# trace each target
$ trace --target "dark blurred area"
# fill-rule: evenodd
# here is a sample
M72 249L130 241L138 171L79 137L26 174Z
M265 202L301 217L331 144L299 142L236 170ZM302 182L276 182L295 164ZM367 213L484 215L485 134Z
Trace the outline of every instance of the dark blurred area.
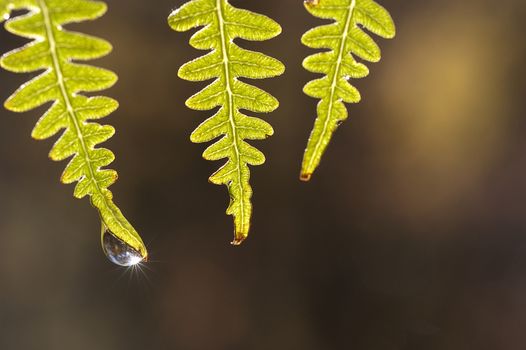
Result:
M273 125L277 134L268 140L253 143L267 155L267 164L252 169L254 215L251 235L242 247L231 247L232 219L224 214L229 199L225 188L208 184L207 177L221 165L200 158L205 146L190 143L188 134L211 113L188 110L183 102L204 85L179 80L177 70L184 62L203 54L187 45L190 34L172 32L165 21L171 10L181 5L183 0L108 0L109 12L98 21L73 25L69 28L103 37L115 45L112 55L92 63L114 70L121 77L117 85L103 94L119 99L122 107L103 122L116 126L117 133L105 146L115 151L119 181L112 188L116 201L147 242L153 261L137 272L118 268L105 259L100 246L100 221L88 201L72 198L73 187L58 183L66 163L53 163L46 156L55 139L36 143L29 134L45 107L22 115L0 110L0 350L169 349L194 350L341 349L380 350L526 350L526 50L524 34L525 0L481 1L380 1L391 12L397 25L397 37L390 41L377 39L384 53L381 63L369 65L372 75L356 82L364 101L349 107L350 117L340 128L311 183L298 181L300 158L314 120L317 101L302 94L302 86L316 76L302 69L301 60L315 51L300 45L301 33L323 21L310 17L299 0L231 1L235 5L269 15L283 25L283 34L272 41L240 44L281 59L288 68L282 77L254 82L280 99L280 109L262 117ZM0 98L5 99L32 75L0 72ZM0 49L4 53L26 42L1 30Z

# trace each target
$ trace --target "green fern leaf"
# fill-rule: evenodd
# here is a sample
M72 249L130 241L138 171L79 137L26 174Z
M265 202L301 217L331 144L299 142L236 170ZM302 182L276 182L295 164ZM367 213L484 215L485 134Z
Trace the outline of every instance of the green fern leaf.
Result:
M209 178L212 183L227 185L230 196L230 204L226 213L234 217L235 234L233 244L238 245L246 238L249 232L252 209L251 197L252 191L249 181L250 174L248 165L262 165L266 159L263 154L244 140L264 139L273 134L273 129L269 124L260 119L243 114L240 110L265 113L275 110L278 106L278 101L271 95L255 87L240 81L239 78L260 79L281 75L284 71L284 65L277 60L260 53L242 49L233 42L237 38L254 41L268 40L280 34L281 28L276 22L265 16L233 7L225 0L192 0L170 14L169 24L175 31L185 31L197 27L204 27L192 36L190 43L196 49L213 51L184 65L179 69L179 76L183 79L195 81L215 80L207 87L187 100L187 107L197 110L208 110L220 107L214 115L199 126L191 135L191 140L196 143L209 142L221 136L221 139L206 149L202 157L208 160L218 160L227 158L226 163Z
M10 10L8 9L10 8L9 4L9 0L0 0L0 21L5 20L8 18Z
M384 38L393 38L395 34L395 27L391 17L387 10L372 0L309 0L304 3L306 8L314 16L324 19L334 19L334 23L317 27L305 33L302 39L302 43L311 48L322 48L331 50L312 55L306 58L303 63L304 68L314 73L321 73L325 76L310 82L303 88L306 95L321 99L317 108L317 118L305 151L300 178L304 181L308 181L320 162L322 156L339 124L348 118L348 113L344 103L358 103L361 98L357 89L348 83L349 78L362 78L368 76L369 70L365 65L356 61L354 55L365 61L378 62L381 57L380 49L370 36L365 33L361 28L365 29Z
M67 184L77 182L74 192L74 197L81 198L89 195L92 203L99 211L104 228L109 230L118 238L138 252L143 258L147 258L147 252L144 244L136 231L113 202L112 194L108 188L117 180L117 171L102 168L109 165L114 159L114 154L108 149L94 147L110 138L114 133L114 128L108 125L102 125L90 121L106 117L118 107L117 101L107 97L86 97L80 92L96 92L110 87L117 81L117 76L111 71L78 63L107 55L113 49L108 42L94 37L64 30L62 26L69 23L95 19L106 13L106 5L101 1L78 0L4 0L0 5L0 10L5 16L12 10L29 10L28 14L19 16L7 21L4 27L11 33L34 40L22 47L3 55L0 61L2 67L13 72L31 72L44 70L41 74L19 88L5 103L6 108L15 112L25 112L51 102L51 106L37 123L32 133L32 137L39 140L51 137L63 130L62 135L54 145L49 155L52 160L59 161L71 158L61 178L62 182Z

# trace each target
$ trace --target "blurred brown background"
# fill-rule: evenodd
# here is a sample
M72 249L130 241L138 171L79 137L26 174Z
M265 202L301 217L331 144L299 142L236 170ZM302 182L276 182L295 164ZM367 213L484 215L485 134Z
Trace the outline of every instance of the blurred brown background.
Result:
M207 184L207 177L221 165L200 159L205 146L189 143L189 133L211 113L187 110L183 101L204 85L181 81L176 74L179 65L202 54L188 46L189 35L172 32L166 24L167 15L183 0L109 0L109 14L94 22L69 27L100 36L114 43L114 53L94 63L119 73L120 83L104 93L120 100L121 108L104 122L114 125L118 134L106 145L118 155L114 165L121 177L113 189L118 204L145 238L153 260L142 273L123 270L110 264L101 253L98 216L87 200L72 199L73 186L59 184L59 177L66 163L52 163L46 156L54 140L32 142L29 132L44 109L20 115L0 110L0 350L168 349L195 350L342 349L379 350L465 350L472 349L509 350L526 349L526 102L526 46L524 35L526 4L523 0L481 1L432 0L381 1L392 13L399 30L395 41L378 40L383 50L383 62L370 65L371 77L355 82L364 98L362 103L350 107L350 120L341 126L311 183L298 182L302 151L314 120L316 101L303 95L302 86L316 76L302 69L301 60L313 51L299 44L302 32L321 22L307 15L300 0L232 1L234 5L267 14L282 24L283 34L270 42L242 44L281 59L288 66L285 76L255 83L280 99L280 109L264 118L275 127L276 136L256 144L267 156L267 164L253 169L255 215L250 239L240 248L231 247L232 220L224 214L228 200L225 188ZM31 75L0 72L2 101ZM25 41L0 31L0 44L2 53L19 46Z

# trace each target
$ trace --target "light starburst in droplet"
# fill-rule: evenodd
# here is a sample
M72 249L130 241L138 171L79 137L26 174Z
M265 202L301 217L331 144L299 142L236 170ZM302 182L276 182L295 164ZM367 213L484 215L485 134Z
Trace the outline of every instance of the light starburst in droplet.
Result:
M103 225L102 237L101 238L103 251L110 261L117 265L125 267L135 266L143 261L147 261L147 256L143 256L142 254L125 242L119 238L114 235L108 228Z

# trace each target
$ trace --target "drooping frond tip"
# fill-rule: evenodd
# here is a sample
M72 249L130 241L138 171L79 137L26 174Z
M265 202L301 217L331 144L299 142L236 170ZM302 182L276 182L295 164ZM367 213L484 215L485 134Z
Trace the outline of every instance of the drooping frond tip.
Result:
M169 23L175 31L185 31L197 27L204 27L192 36L190 43L194 48L212 51L207 54L183 65L179 71L179 77L191 81L215 80L207 87L187 100L186 105L194 110L209 110L219 107L218 111L198 127L191 135L191 140L196 143L208 142L220 137L218 141L207 148L202 156L209 161L227 159L226 163L210 177L210 183L227 185L230 196L230 204L226 213L234 217L235 234L232 244L238 245L248 236L252 212L252 189L249 183L250 174L248 165L261 165L266 160L263 154L244 140L262 140L273 134L273 128L263 120L245 115L241 110L263 113L271 112L278 107L278 102L274 97L262 90L239 80L239 78L260 79L281 75L284 71L284 65L277 60L260 53L243 49L234 43L235 38L256 41L271 39L281 33L281 27L276 22L265 16L233 7L225 0L192 0L170 14Z
M356 103L360 101L361 97L357 89L347 82L352 78L363 78L369 74L369 70L364 64L357 61L355 56L365 61L378 62L381 57L380 49L371 37L363 31L362 27L371 32L384 38L393 38L395 34L395 27L392 19L387 10L372 0L306 0L305 5L306 9L314 16L325 19L333 19L334 23L317 27L305 33L301 40L303 44L312 48L330 50L309 56L303 62L304 68L311 72L325 74L322 78L311 81L304 88L305 94L320 99L317 108L317 117L306 148L301 169L300 180L308 181L320 162L321 158L338 126L349 116L344 103Z
M7 16L11 10L26 10L30 13L7 20L5 27L10 33L33 40L27 44L2 56L0 65L11 72L25 72L44 71L39 75L20 87L5 103L6 108L15 112L25 112L51 102L50 107L37 123L31 135L36 139L48 139L63 130L62 135L54 145L49 155L52 160L59 161L71 158L60 180L66 184L77 182L74 192L74 197L81 198L89 194L92 203L98 210L104 225L117 237L140 253L143 258L147 258L147 251L140 237L112 200L112 194L108 188L118 179L116 171L104 168L114 160L114 154L108 149L94 147L112 137L115 129L108 125L101 125L93 121L107 116L119 107L117 101L107 97L85 97L81 92L93 92L110 88L117 80L117 76L110 71L76 62L94 59L107 55L113 49L108 42L91 36L64 30L63 25L70 23L96 19L106 13L106 4L100 1L78 0L0 0L0 14Z

